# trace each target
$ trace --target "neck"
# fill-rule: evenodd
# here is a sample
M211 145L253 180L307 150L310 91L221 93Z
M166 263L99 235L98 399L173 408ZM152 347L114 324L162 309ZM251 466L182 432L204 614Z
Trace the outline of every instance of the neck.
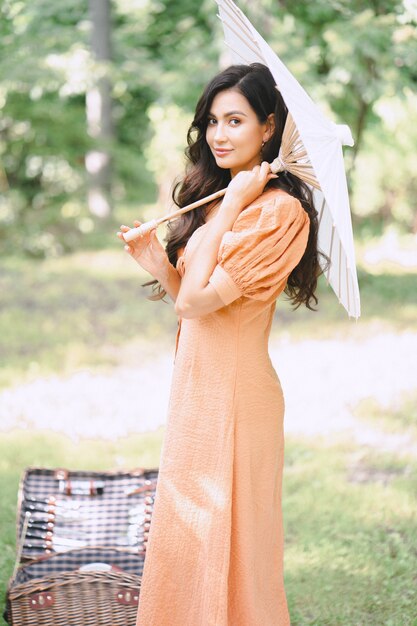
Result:
M230 172L231 179L232 179L241 171L249 171L253 169L256 165L260 165L262 161L261 162L261 158L256 158L258 159L255 159L251 162L241 167L239 167L233 168L229 170Z

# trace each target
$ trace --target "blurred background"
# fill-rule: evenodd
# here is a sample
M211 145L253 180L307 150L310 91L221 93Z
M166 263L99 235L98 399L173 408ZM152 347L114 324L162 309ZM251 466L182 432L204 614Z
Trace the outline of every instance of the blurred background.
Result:
M149 278L126 254L116 235L119 225L163 215L171 206L170 192L183 167L187 132L197 100L205 83L229 61L214 0L64 0L60 2L0 0L0 481L2 500L0 511L0 581L3 590L14 564L16 499L19 477L26 466L108 469L158 466L165 423L177 322L171 303L149 301L142 285ZM376 0L365 2L339 0L241 0L238 4L323 111L336 122L350 125L356 146L345 150L362 310L359 321L350 320L324 279L320 278L318 311L292 310L284 296L279 299L271 339L271 356L286 394L286 451L283 504L286 529L286 585L293 625L417 625L417 458L417 28L416 0Z

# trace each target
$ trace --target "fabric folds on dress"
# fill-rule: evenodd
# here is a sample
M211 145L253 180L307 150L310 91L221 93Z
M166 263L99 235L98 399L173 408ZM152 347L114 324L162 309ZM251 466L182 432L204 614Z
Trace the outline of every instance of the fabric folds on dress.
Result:
M239 215L231 231L224 233L218 255L218 264L215 268L210 280L225 305L240 296L257 300L266 301L277 295L300 260L307 244L309 229L309 217L297 199L285 193L265 193L270 198L252 204Z

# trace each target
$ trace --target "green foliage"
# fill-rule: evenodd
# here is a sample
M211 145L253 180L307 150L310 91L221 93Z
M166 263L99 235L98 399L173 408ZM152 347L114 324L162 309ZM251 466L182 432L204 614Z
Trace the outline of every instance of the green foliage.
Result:
M382 98L374 105L374 109L381 119L377 132L372 128L367 129L364 135L363 151L358 155L353 180L353 201L357 215L364 224L370 223L382 233L393 222L399 231L417 230L417 213L415 207L415 200L417 193L417 156L414 147L417 143L417 126L414 122L415 117L417 121L417 95L406 89L403 97Z
M154 149L160 142L160 128L154 128L151 112L155 106L169 112L171 106L178 107L180 119L189 119L203 85L217 71L219 55L224 51L223 38L214 0L145 1L114 0L112 6L113 63L105 66L93 61L89 47L90 25L87 2L73 0L56 3L38 0L29 3L1 0L0 11L0 244L3 254L18 249L32 256L52 256L81 247L86 229L101 228L92 222L86 204L85 154L93 145L86 131L85 94L97 75L107 75L111 81L116 140L109 148L114 164L114 202L151 202L161 184L165 156ZM396 0L377 0L371 3L323 0L287 2L241 0L240 5L325 112L351 126L356 144L354 150L346 150L354 212L375 224L398 223L403 230L417 229L413 207L415 194L414 137L407 138L407 124L398 129L387 123L385 108L392 105L415 117L415 102L409 102L417 81L416 11L414 5ZM184 126L173 124L168 144L185 146ZM395 156L395 176L390 176L390 153ZM173 168L167 167L166 178L171 177ZM160 172L155 164L159 156Z
M83 103L79 97L68 99L67 107L49 93L39 100L31 100L29 94L9 92L2 122L2 145L6 147L3 163L7 173L9 189L5 191L0 206L0 238L6 251L18 248L34 256L71 249L71 243L78 231L73 219L67 219L63 206L69 201L81 203L83 199L84 183L84 153L88 144L83 122Z

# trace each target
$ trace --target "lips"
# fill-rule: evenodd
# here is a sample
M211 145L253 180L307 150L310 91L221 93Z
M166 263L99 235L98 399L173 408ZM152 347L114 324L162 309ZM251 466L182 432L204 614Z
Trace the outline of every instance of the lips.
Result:
M232 152L232 150L230 149L214 149L216 156L225 156L228 154Z

